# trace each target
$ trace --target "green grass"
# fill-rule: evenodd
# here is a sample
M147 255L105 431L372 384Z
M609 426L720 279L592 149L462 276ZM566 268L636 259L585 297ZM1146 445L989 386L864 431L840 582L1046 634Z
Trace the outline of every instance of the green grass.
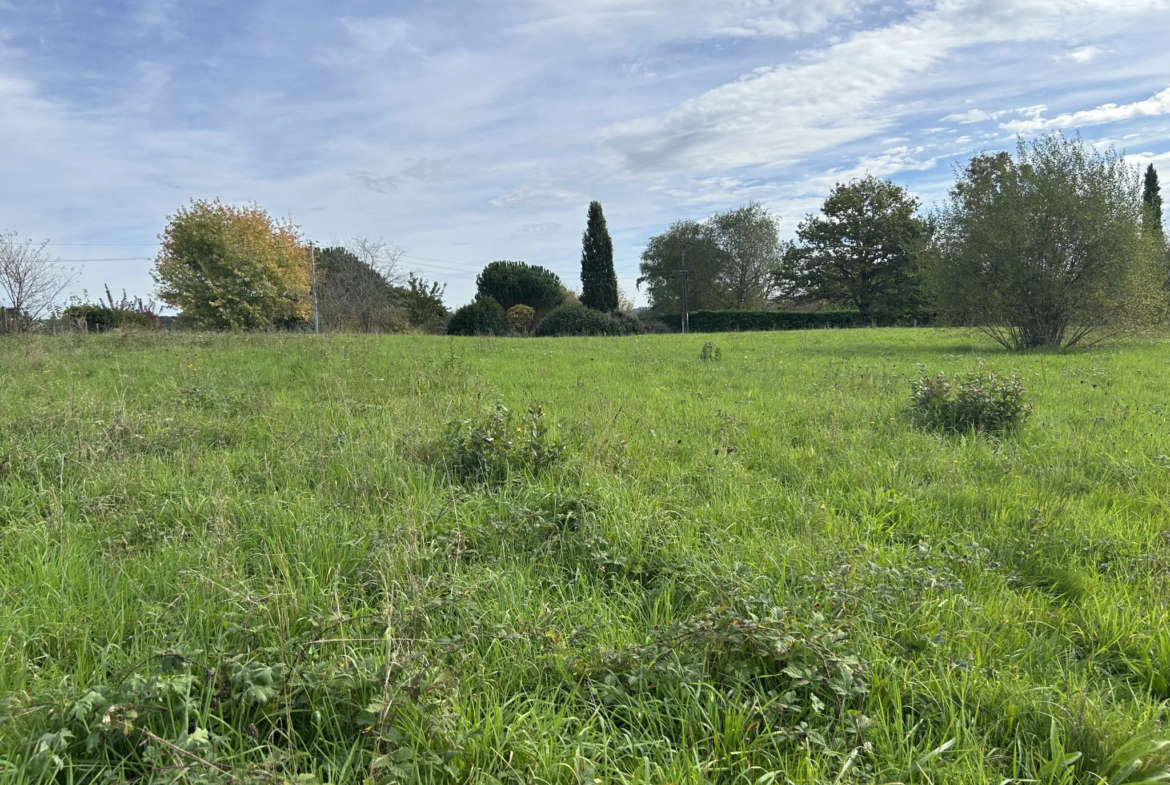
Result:
M305 781L585 783L1138 782L1158 775L1170 668L1170 535L1170 342L1151 340L1080 352L1008 354L969 334L918 329L550 340L131 334L0 340L0 527L0 780ZM554 469L488 486L462 483L444 470L443 429L500 401L517 410L541 403L567 453ZM970 372L980 365L1023 375L1035 413L1018 433L1003 437L927 433L908 424L909 380L920 372ZM723 359L700 361L702 343L714 339Z

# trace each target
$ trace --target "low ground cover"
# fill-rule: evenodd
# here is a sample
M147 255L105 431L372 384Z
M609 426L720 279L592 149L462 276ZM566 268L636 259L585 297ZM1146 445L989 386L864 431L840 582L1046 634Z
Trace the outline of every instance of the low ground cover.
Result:
M11 780L488 782L1141 782L1159 776L1170 665L1170 630L1164 622L1170 552L1170 343L1153 338L1089 351L1008 354L972 334L925 330L856 330L719 335L716 355L707 335L540 340L341 336L82 335L0 341L0 778ZM908 411L912 379L984 372L1019 378L1032 408L1024 425L1000 435L921 428Z

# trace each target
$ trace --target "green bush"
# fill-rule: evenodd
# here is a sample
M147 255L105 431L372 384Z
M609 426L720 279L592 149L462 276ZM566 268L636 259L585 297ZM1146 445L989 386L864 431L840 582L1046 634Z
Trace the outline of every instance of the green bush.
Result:
M555 438L541 406L533 406L517 419L503 403L498 403L478 419L457 420L449 424L444 435L443 453L447 470L455 478L466 483L499 483L518 473L538 474L548 469L561 460L565 453L565 446Z
M492 297L479 297L473 302L458 309L452 316L447 325L447 334L463 336L490 335L508 335L510 327L504 308Z
M519 304L508 309L506 314L510 325L514 333L522 335L527 335L531 333L535 323L536 314L534 309L527 305Z
M565 297L565 288L556 274L542 267L511 261L496 261L486 266L476 279L478 296L494 298L506 311L517 305L525 305L534 309L538 314L542 314L561 304Z
M622 313L605 313L591 309L577 303L569 303L555 309L544 318L537 327L536 334L542 337L573 336L618 336L638 334L643 332L642 324L635 316Z
M862 326L857 311L839 311L802 312L784 311L746 311L728 310L724 311L694 311L689 314L689 331L700 333L711 332L736 332L836 328L848 328ZM676 314L654 317L673 332L680 330L680 316Z
M90 304L68 306L62 313L64 317L85 325L87 329L95 331L105 331L117 328L133 328L156 329L161 327L158 317L150 313Z
M983 371L968 375L955 375L950 378L941 373L934 377L923 376L911 382L910 418L921 427L954 432L979 431L994 433L1002 433L1015 430L1025 422L1031 410L1031 405L1026 402L1026 390L1019 375L1006 377Z

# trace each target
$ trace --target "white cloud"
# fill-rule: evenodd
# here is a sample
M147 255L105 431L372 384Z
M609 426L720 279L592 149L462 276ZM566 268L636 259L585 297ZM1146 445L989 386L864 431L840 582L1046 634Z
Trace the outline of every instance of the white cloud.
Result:
M1165 0L1015 0L941 0L900 24L855 34L847 40L810 55L806 64L782 67L727 84L686 101L670 111L613 126L602 132L602 142L619 154L628 168L634 172L653 171L703 170L789 163L813 153L867 137L893 126L897 111L881 103L906 85L907 79L937 65L949 53L979 44L1040 39L1095 24L1103 12L1121 14L1166 6ZM987 120L991 116L976 112L960 116L969 121Z
M1088 63L1104 52L1104 50L1096 46L1090 45L1077 48L1066 54L1066 58L1078 63Z
M1170 87L1148 99L1128 104L1120 105L1112 103L1103 104L1093 109L1059 115L1053 118L1047 119L1038 116L1030 120L1001 123L999 128L1016 133L1034 133L1040 131L1056 129L1074 129L1082 127L1106 124L1130 120L1141 117L1161 116L1170 113Z
M586 198L579 193L542 182L533 182L521 185L506 193L490 200L490 204L496 207L511 207L529 205L537 205L578 202Z

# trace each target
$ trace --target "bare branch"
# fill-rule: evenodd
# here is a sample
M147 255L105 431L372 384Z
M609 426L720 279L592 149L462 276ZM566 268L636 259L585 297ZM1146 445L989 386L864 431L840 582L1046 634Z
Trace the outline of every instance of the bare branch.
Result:
M16 329L20 331L27 330L33 322L50 312L58 305L65 290L76 281L78 273L74 270L63 266L47 252L48 241L38 244L29 239L22 240L16 232L0 234L0 290L6 298L15 318Z
M401 260L405 253L404 248L381 237L355 236L346 244L346 248L360 260L371 267L391 285L402 285L406 277L406 273L401 267Z

